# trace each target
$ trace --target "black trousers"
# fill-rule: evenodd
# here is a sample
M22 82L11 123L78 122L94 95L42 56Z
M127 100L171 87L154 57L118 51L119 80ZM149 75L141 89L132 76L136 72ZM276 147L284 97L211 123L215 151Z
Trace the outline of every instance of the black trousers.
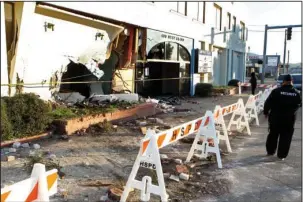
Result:
M286 158L288 155L294 131L294 124L291 123L287 124L271 124L270 122L269 127L269 134L267 138L266 145L267 154L274 155L275 153L278 146L278 149L277 154L278 158Z
M255 95L256 85L251 85L252 96L253 95Z

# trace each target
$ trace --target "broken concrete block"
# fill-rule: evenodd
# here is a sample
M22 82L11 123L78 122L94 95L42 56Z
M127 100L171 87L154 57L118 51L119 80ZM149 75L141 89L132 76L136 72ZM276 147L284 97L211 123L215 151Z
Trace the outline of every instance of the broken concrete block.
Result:
M173 180L177 182L179 182L180 181L179 176L174 175L170 175L169 179Z
M9 148L9 152L12 153L14 153L18 150L15 148Z
M119 127L116 125L112 125L113 128L116 129Z
M196 163L189 163L186 165L190 168L192 168L196 167Z
M7 162L14 161L15 160L15 156L9 156L1 155L1 161L6 161Z
M110 190L109 188L108 194L108 198L115 201L119 201L123 192L123 191L117 188L111 188Z
M141 131L143 135L146 135L147 129L146 127L141 127Z
M176 165L176 170L179 174L182 173L189 173L189 172L186 166L184 165Z
M141 121L137 120L136 123L136 124L140 126L144 126L148 124L147 123L146 121Z
M185 173L181 173L179 176L180 179L188 181L186 180L189 180L189 175Z
M21 144L21 147L26 148L30 148L29 143L25 143Z
M163 177L167 179L168 178L170 177L170 173L163 173Z
M34 144L33 147L35 149L40 149L40 145L38 144Z
M180 164L182 164L182 160L180 159L175 159L175 163Z
M119 102L120 101L133 102L137 102L139 101L139 97L138 94L130 93L132 94L110 94L116 96Z
M73 92L71 93L58 93L59 98L63 101L67 103L72 103L72 104L83 101L86 98L83 96L78 92Z
M164 121L161 119L157 118L155 119L156 123L160 124L164 124Z
M160 158L163 159L169 159L167 155L165 154L160 154Z
M13 148L18 148L22 145L21 144L20 142L16 142L14 143L13 144Z

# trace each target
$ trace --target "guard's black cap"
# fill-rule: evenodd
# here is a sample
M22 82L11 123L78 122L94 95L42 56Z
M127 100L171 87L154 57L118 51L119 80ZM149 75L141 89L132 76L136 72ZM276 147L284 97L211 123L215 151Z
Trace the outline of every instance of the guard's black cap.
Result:
M288 75L285 75L283 81L289 81L287 82L292 81L292 76L290 74L286 74Z

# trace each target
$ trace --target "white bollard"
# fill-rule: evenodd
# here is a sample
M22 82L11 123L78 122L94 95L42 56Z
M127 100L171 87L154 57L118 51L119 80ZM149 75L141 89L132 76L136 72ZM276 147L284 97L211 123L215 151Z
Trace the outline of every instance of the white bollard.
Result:
M47 181L46 174L46 170L45 165L39 163L35 163L31 175L31 177L37 177L38 179L38 194L37 201L49 202L48 186Z
M238 82L239 90L239 95L241 95L241 82Z

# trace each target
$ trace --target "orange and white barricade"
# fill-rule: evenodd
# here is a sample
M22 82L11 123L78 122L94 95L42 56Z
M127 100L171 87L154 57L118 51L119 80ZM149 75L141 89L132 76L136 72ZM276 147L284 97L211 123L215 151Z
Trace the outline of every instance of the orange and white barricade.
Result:
M142 201L150 201L150 194L154 194L160 196L162 202L167 202L169 196L167 195L165 185L160 156L159 149L169 145L175 142L196 132L198 132L194 142L187 158L187 160L190 160L195 150L205 150L198 146L198 141L202 135L207 139L209 138L213 138L215 143L215 147L213 148L209 147L208 141L203 141L204 143L206 142L206 149L203 154L206 155L210 152L215 152L217 156L217 159L219 167L222 167L221 159L216 136L214 117L211 111L207 111L205 116L201 118L197 119L173 128L156 134L153 130L148 130L146 135L141 142L140 149L129 177L123 192L120 202L126 202L129 193L132 188L137 189L141 191L141 197L140 197ZM135 179L138 171L140 167L144 167L149 169L156 170L158 185L152 184L152 178L149 176L144 176L141 181Z
M49 201L49 197L57 193L57 182L58 178L57 169L54 169L46 172L45 165L39 163L35 164L31 174L31 177L27 179L1 189L1 202L23 202L40 201L47 202Z
M262 110L260 104L260 99L262 96L262 92L261 90L258 94L254 95L250 95L246 103L245 107L245 111L247 114L248 121L250 122L254 120L256 120L256 125L259 126L259 121L258 116L261 110Z
M232 113L232 116L228 125L227 130L230 131L232 125L236 125L238 131L243 131L245 128L247 131L248 135L251 135L251 133L249 125L248 118L246 113L244 104L243 99L239 99L237 103L227 106L222 108L222 112L223 116L227 115ZM235 119L237 115L237 117L239 118Z
M221 107L222 106L217 105L215 108L214 112L215 122L215 126L217 134L217 136L220 142L221 140L225 141L225 143L227 147L227 150L230 154L232 151L230 144L227 128L224 120L223 113L222 114L223 110Z
M202 119L202 122L198 131L195 138L189 153L186 159L186 162L189 162L197 149L200 153L201 154L195 155L201 158L207 158L210 152L211 153L215 153L216 155L217 163L219 168L222 168L222 163L220 154L219 143L219 139L217 135L215 124L215 119L213 114L209 111L207 111L204 119ZM202 145L198 144L198 143L201 138L205 139L202 143ZM214 144L211 147L210 144L209 139L212 139Z

